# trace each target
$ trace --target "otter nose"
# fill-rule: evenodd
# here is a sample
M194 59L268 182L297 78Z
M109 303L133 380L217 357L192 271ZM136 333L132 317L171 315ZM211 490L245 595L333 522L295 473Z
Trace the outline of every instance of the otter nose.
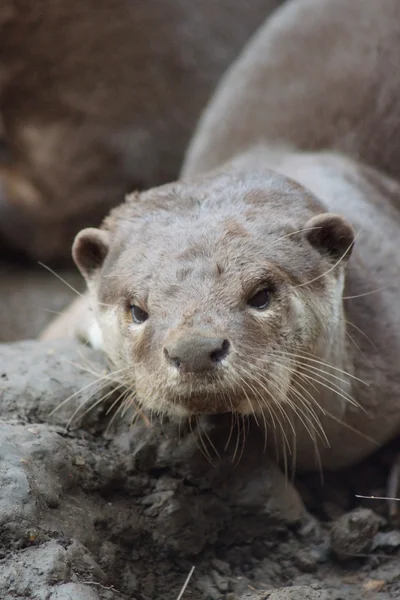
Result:
M183 336L168 343L164 347L164 352L165 356L170 363L181 371L189 373L196 373L209 371L216 367L228 354L230 345L228 340L222 338L208 337L197 335L195 336Z

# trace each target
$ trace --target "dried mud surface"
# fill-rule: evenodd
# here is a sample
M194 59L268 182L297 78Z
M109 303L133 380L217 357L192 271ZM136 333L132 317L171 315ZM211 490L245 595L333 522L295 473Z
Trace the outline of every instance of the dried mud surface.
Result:
M107 379L98 380L106 371L101 355L73 343L43 343L28 341L0 345L0 599L14 600L177 600L192 565L194 572L181 600L342 600L400 598L400 533L388 522L385 505L368 499L362 507L355 494L381 494L396 447L392 446L350 472L326 476L322 486L318 475L304 477L295 483L301 495L285 481L277 467L264 455L261 432L251 426L244 446L233 437L224 452L231 424L222 419L204 422L198 429L154 421L149 425L142 417L131 428L132 408L110 424L112 403L118 398ZM69 430L64 427L78 408ZM98 404L84 415L89 405ZM235 451L239 461L230 458Z

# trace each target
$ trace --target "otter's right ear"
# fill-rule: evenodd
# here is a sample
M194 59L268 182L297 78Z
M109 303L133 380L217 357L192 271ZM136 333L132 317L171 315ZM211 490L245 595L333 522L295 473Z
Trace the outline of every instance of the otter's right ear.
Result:
M353 248L355 237L354 230L348 221L342 215L331 213L323 213L310 219L306 225L306 237L311 245L331 259L335 261L347 261L351 254Z
M109 247L109 233L103 230L92 228L88 228L79 232L75 238L72 248L72 256L76 265L86 280L91 279L96 272L101 268L108 253Z

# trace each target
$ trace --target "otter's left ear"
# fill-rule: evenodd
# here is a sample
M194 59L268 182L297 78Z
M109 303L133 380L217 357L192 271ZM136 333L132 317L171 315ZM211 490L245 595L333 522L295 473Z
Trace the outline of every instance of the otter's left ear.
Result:
M324 213L310 219L305 226L305 235L310 244L322 253L335 261L343 260L346 261L350 256L353 248L355 236L353 228L347 220L340 215L329 213Z
M79 232L75 238L72 248L72 256L75 263L86 280L90 280L95 274L101 268L108 253L109 247L109 233L103 230L92 228L88 228Z

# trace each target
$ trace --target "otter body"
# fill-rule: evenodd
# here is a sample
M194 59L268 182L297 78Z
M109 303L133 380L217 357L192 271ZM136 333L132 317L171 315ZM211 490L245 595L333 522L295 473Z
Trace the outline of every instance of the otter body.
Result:
M396 67L400 60L399 26L400 6L396 0L384 0L378 4L372 0L320 0L296 0L282 7L262 26L224 77L213 98L204 112L187 154L182 172L183 176L209 171L261 142L276 145L286 145L299 150L314 151L335 150L400 180L399 103L400 75Z
M181 181L131 196L106 219L101 229L87 229L78 234L73 247L73 258L88 282L89 293L81 304L91 303L93 318L85 334L105 350L126 385L135 385L138 402L151 411L180 417L228 412L253 416L267 432L267 442L291 455L296 468L341 468L360 460L400 432L400 307L400 258L397 251L400 232L400 186L397 181L400 155L400 82L393 66L400 57L400 7L396 1L352 0L297 0L278 12L266 23L230 70L207 109L189 150ZM61 334L56 322L44 337ZM66 314L64 332L75 325Z

